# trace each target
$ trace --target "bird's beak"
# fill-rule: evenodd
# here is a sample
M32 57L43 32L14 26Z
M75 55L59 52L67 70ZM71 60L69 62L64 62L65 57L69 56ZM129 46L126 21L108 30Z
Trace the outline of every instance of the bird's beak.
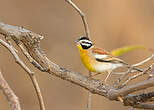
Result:
M75 39L75 43L78 43L79 42L78 38L76 41Z

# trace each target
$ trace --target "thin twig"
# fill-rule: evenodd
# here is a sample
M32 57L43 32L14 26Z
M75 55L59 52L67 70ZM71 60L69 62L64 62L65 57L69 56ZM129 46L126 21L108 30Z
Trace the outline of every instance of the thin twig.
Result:
M0 44L1 44L8 49L15 59L16 63L20 65L20 67L21 67L27 72L30 77L31 80L34 87L39 101L40 109L41 110L45 110L44 102L41 94L40 89L37 82L36 78L34 74L34 72L33 72L24 64L15 51L12 45L10 45L1 39L0 40Z
M127 68L129 69L125 72L119 73L117 74L122 74L119 79L114 82L113 87L115 87L127 76L132 73L138 72L138 70L131 70L134 68ZM143 70L139 69L139 70L143 72ZM118 73L114 73L112 74L116 74Z
M91 94L92 96L91 92L88 91L87 104L87 105L85 110L91 110Z
M18 99L18 98L13 91L9 86L7 82L4 78L0 70L0 88L3 92L9 102L11 109L12 110L21 110L20 103Z
M113 85L115 88L121 81L121 80L125 78L131 71L131 69L129 69L125 72L123 72L123 73L118 80L115 81Z
M91 95L92 95L90 91L88 91L88 95L87 102L86 110L91 110ZM89 78L91 78L92 74L89 70Z
M87 21L84 13L71 1L73 0L66 0L66 2L68 2L80 15L82 19L84 25L85 31L86 36L90 38L90 33Z
M147 62L154 58L154 54L151 54L153 55L144 60L136 64L135 64L131 66L135 66L134 67L142 65Z
M124 74L117 80L116 81L113 85L115 88L121 81L121 80L125 78L128 74L136 72L135 70L131 70L134 68L129 68L128 71L122 73ZM154 54L151 54L153 55L144 60L136 64L132 65L132 67L140 66L141 65L149 61L154 58ZM141 74L133 76L132 78L134 79L135 78L138 76L142 75L144 72L141 73ZM142 71L141 68L140 70ZM124 83L123 85L125 85ZM127 78L127 80L128 80L128 79ZM131 78L131 80L132 80L132 79ZM127 81L126 82L127 84ZM120 85L120 87L121 87L121 86Z
M134 79L139 78L137 77L141 76L146 73L150 70L150 67L149 67L142 72L127 78L128 79L117 88L122 88L123 87L129 82Z
M34 74L29 74L30 77L36 92L38 98L40 109L41 110L45 110L45 106L41 92L39 87L38 83Z
M152 65L150 67L151 73L149 74L149 78L153 77L154 75L154 63L152 63Z
M119 79L114 82L113 87L115 87L127 76L132 73L138 72L138 70L131 70L134 68L129 68L126 72L116 73L112 73L115 74L122 74ZM144 71L140 69L142 72Z

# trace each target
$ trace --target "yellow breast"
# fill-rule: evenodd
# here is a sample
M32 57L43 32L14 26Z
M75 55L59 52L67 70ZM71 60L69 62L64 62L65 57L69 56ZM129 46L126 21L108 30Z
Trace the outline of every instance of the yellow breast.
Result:
M88 70L92 72L96 72L95 68L93 66L93 62L89 55L87 50L79 49L80 53L81 60L84 65Z

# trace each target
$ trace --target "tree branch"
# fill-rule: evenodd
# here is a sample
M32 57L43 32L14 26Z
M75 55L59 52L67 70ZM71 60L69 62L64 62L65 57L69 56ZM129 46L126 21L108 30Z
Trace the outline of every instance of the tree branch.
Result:
M124 88L118 89L118 90L114 92L112 91L109 93L108 94L113 97L110 98L113 99L114 99L119 96L125 96L131 93L141 90L152 87L153 85L154 87L154 78L150 78L150 79L142 81L138 83L136 83L132 85L128 86Z
M27 52L35 62L41 66L41 68L45 69L48 71L44 71L52 74L64 80L66 80L77 85L86 89L91 92L91 93L100 95L105 97L111 100L118 100L119 97L123 97L122 98L134 92L148 88L154 86L154 78L150 78L147 80L142 81L132 85L129 85L124 88L117 89L109 85L104 84L103 82L97 79L91 78L83 74L69 70L56 64L49 60L42 50L40 48L40 44L39 46L40 41L43 37L35 33L20 27L8 25L1 22L0 23L0 33L5 36L9 36L15 41L17 45L22 44ZM31 62L33 65L42 71L42 69L38 68L35 64ZM144 105L141 103L137 105Z
M22 67L28 74L31 80L34 87L39 101L40 109L41 110L45 110L44 102L42 96L40 89L35 76L34 74L35 73L31 71L22 61L17 54L12 45L9 44L5 42L1 39L0 40L0 44L7 48L13 56L14 58L16 63L20 65L20 67Z
M3 92L6 97L6 98L9 102L11 109L12 110L21 110L20 104L18 98L13 91L9 86L5 79L4 78L0 70L0 88Z
M85 31L86 36L90 38L90 33L87 21L84 13L71 1L73 0L64 0L67 2L78 12L82 19L84 25Z
M130 106L130 105L135 108L146 109L153 109L154 105L154 104L152 104L144 103L150 100L151 101L153 101L154 93L154 92L148 92L150 93L145 93L147 94L143 93L138 95L129 95L125 97L124 98L124 105L126 106Z
M150 92L148 93L144 93L137 95L128 95L125 97L124 98L124 104L126 105L130 105L127 103L130 103L129 99L130 101L131 99L131 103L141 102L143 102L141 103L146 102L150 100L150 102L153 97L154 99L154 92Z

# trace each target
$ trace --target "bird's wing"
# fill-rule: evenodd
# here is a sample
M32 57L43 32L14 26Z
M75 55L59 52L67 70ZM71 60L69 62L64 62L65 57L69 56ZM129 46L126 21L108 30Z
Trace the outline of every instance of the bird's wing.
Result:
M110 54L110 53L105 50L98 48L93 48L92 51L93 56L96 58L101 59L106 59L114 57Z
M116 63L126 63L124 61L115 57L107 51L99 48L93 48L92 53L95 58L98 62L103 62Z

